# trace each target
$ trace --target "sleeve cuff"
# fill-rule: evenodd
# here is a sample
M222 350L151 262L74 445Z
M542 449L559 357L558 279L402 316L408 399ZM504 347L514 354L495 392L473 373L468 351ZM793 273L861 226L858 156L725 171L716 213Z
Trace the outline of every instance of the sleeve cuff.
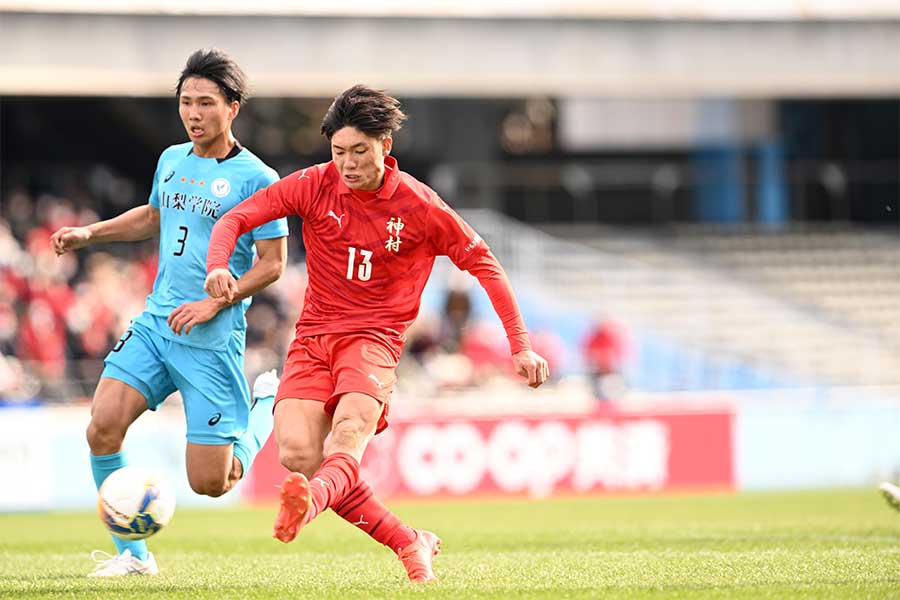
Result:
M527 333L523 333L521 334L517 334L513 336L508 336L511 354L514 355L523 351L533 349Z

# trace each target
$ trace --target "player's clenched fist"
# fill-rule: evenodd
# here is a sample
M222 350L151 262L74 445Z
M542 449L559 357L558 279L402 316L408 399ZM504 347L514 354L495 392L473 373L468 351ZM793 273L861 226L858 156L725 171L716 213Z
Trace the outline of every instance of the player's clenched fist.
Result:
M220 298L224 297L229 303L233 302L238 292L237 282L227 269L219 268L210 272L206 278L204 285L205 291L213 298Z
M517 373L527 379L528 385L533 388L537 388L549 378L549 366L546 360L538 354L530 350L524 350L513 355L513 361L514 367Z
M91 230L87 227L62 227L53 234L50 239L51 248L57 256L62 255L69 251L83 247L89 244L92 236Z

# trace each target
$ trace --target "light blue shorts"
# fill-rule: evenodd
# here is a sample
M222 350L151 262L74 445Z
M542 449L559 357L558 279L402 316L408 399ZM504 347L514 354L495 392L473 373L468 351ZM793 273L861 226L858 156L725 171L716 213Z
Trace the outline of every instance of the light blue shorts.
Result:
M104 360L105 367L101 376L119 380L136 389L145 397L149 410L156 410L176 388L182 395L187 425L187 441L207 445L223 445L232 443L242 436L247 427L251 400L249 388L243 372L243 344L235 339L227 350L213 350L194 347L175 342L141 323L133 323L116 344ZM165 317L153 316L151 321L158 327L167 327ZM147 322L146 313L141 319Z

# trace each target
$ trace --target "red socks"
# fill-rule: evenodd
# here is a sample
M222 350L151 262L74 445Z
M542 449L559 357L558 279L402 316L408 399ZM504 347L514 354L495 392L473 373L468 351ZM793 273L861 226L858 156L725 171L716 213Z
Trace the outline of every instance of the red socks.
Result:
M366 483L359 478L359 464L351 455L344 453L336 453L327 457L310 480L311 505L305 521L309 522L325 509L331 507L341 517L361 529L377 541L387 546L396 553L413 542L417 536L416 531L404 524L383 504L379 501Z
M414 541L417 536L416 531L403 523L383 504L377 499L371 489L363 480L358 479L355 486L341 499L332 507L335 512L347 521L361 529L377 541L387 546L396 553Z
M338 502L350 492L358 482L359 464L354 457L345 453L334 453L326 458L310 480L311 506L305 521L309 522L325 509Z

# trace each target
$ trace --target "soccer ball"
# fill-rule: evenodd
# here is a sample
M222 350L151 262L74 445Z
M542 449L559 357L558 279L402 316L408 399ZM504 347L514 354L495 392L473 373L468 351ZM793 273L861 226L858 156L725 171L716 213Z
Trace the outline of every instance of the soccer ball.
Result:
M117 470L108 476L100 487L98 499L98 511L101 519L110 532L117 537L128 540L137 540L146 538L156 533L170 521L175 509L175 494L169 483L137 466L128 466Z

